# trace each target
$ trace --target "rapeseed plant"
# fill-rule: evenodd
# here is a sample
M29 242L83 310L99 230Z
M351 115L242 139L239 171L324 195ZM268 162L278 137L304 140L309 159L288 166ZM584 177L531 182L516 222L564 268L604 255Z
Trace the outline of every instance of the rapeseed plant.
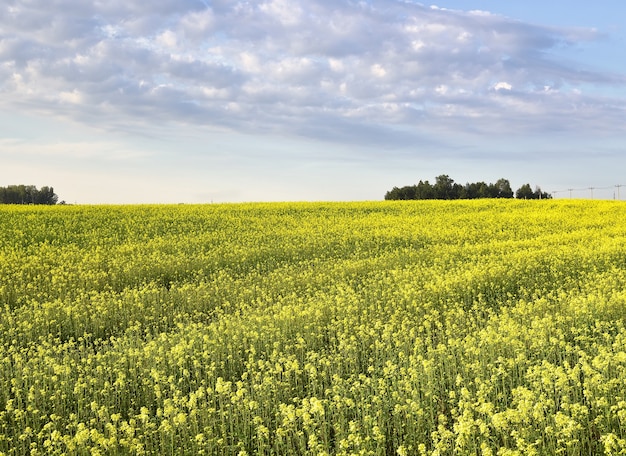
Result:
M626 449L623 433L626 422L626 206L619 202L474 200L449 202L289 203L187 206L130 206L0 207L0 454L159 454L170 455L305 454L309 455L620 454Z

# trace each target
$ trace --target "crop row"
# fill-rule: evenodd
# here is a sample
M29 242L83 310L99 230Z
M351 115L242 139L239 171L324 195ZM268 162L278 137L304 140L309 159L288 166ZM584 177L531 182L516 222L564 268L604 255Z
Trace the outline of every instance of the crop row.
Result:
M0 454L208 454L215 455L274 454L402 455L423 454L621 454L626 449L626 206L618 202L479 200L448 202L304 203L185 206L130 206L0 207Z

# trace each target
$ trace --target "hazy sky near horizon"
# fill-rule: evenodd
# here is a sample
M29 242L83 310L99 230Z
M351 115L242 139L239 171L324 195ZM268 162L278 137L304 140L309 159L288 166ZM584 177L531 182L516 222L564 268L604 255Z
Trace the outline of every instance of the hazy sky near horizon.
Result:
M626 178L626 2L569 0L510 2L491 0L441 0L429 5L406 0L345 1L341 0L163 0L155 2L132 0L5 0L0 8L0 185L27 184L53 186L60 198L72 203L144 203L330 200L377 200L394 186L411 185L446 173L458 183L509 179L514 189L527 182L567 198L572 187L574 197L589 197L612 198Z

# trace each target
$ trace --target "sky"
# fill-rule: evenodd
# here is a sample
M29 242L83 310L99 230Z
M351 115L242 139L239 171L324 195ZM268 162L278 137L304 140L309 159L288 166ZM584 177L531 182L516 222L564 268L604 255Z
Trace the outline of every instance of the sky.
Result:
M497 0L436 0L435 4L403 0L158 0L3 0L0 10L0 186L22 184L53 187L60 199L73 204L204 203L263 201L345 201L382 200L388 190L447 174L458 184L508 178L514 190L527 182L560 198L626 199L626 160L626 1L561 0L516 2Z

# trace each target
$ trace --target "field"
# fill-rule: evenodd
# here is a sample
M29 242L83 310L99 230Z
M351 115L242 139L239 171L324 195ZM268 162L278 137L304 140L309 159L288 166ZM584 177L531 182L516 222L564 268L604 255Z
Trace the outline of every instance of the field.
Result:
M455 201L137 206L0 206L0 454L154 455L353 455L577 455L626 454L626 203L570 200L475 200Z

